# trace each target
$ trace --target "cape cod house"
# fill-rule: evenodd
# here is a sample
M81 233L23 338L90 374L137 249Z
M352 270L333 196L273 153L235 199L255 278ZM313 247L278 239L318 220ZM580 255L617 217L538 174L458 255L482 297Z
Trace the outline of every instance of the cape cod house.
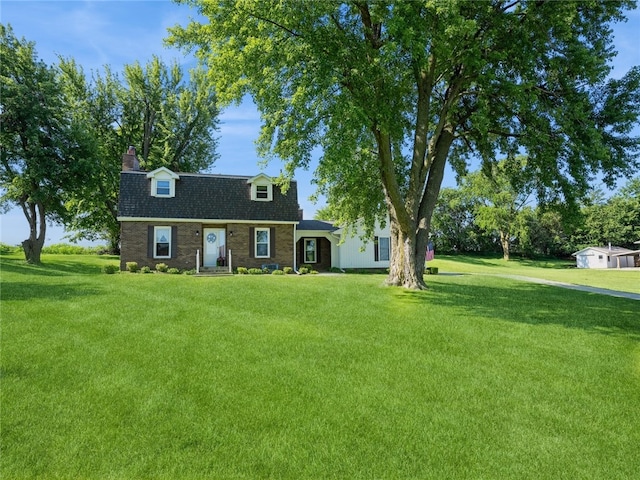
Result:
M314 220L302 220L297 197L297 183L293 180L286 194L264 173L252 177L174 172L164 166L149 172L140 170L134 149L130 148L122 160L118 217L121 227L121 245L120 268L125 271L127 262L136 262L139 267L147 266L153 269L160 263L183 270L201 269L229 271L240 266L248 268L283 268L289 265L296 270L302 265L308 265L315 270L388 268L391 251L389 228L376 225L374 238L364 243L359 235L343 235L343 230L329 222Z
M120 178L120 191L118 219L121 224L121 269L125 270L127 262L137 262L139 266L154 268L159 262L180 269L208 268L229 270L230 266L243 266L249 268L296 266L295 248L296 228L299 221L299 211L296 181L291 182L289 189L285 195L269 176L261 174L252 177L174 172L164 167L148 172L140 170L133 148L123 155L123 166Z

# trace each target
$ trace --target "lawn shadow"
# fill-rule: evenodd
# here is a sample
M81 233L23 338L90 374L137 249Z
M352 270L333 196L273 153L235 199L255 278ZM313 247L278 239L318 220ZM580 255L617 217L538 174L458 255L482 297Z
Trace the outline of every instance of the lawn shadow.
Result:
M23 275L52 276L81 275L93 275L101 273L101 266L89 264L84 260L71 257L67 259L62 260L58 258L55 262L43 262L39 265L29 264L23 259L19 259L14 257L0 256L0 272L14 273Z
M42 285L26 282L4 282L2 286L1 296L3 301L26 301L38 299L47 299L53 301L65 301L74 298L98 295L102 292L95 285L76 283L57 285Z
M471 256L469 255L448 255L441 258L469 265L494 267L502 263L506 266L515 266L532 267L546 269L564 269L575 268L575 262L572 262L564 260L543 258L538 259L522 258L514 258L509 262L504 261L500 255Z
M516 281L502 280L488 284L481 284L465 279L461 280L449 276L446 281L431 281L427 291L404 291L398 295L402 300L427 305L442 306L455 308L468 315L533 325L555 325L602 334L621 336L640 341L640 319L638 301L598 294L565 289L554 286Z

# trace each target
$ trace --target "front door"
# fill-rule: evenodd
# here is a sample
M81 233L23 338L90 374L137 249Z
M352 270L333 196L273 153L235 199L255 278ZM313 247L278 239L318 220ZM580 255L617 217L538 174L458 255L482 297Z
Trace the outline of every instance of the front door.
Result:
M204 249L203 265L206 267L222 266L226 265L226 252L225 229L215 228L203 228L204 233L203 237L204 245L203 251Z

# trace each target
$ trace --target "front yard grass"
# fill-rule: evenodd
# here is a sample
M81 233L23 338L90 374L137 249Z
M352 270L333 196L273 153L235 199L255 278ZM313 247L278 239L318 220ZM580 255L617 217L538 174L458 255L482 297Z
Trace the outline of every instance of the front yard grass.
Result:
M545 479L570 478L633 479L640 469L640 306L638 302L487 276L429 276L430 291L412 292L382 286L384 275L191 277L182 275L100 274L101 266L114 258L45 256L43 267L29 267L15 256L1 256L0 477L9 478L217 478L312 478L482 478Z
M542 260L512 260L507 262L497 257L483 257L464 255L438 255L435 260L428 263L429 266L439 267L440 272L475 273L492 274L519 275L580 285L617 290L633 293L640 293L640 268L630 269L578 269L575 262L552 259Z

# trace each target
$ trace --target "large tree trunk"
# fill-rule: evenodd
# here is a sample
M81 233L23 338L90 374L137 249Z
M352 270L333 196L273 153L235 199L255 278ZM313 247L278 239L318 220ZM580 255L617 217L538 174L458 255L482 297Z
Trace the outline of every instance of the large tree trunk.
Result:
M510 248L509 235L502 231L499 232L500 236L500 242L503 252L503 258L505 261L509 261L510 257Z
M46 223L44 207L41 203L22 202L21 205L24 213L29 223L30 233L29 238L23 241L22 245L26 261L31 264L41 264L41 253L45 238L46 230Z
M426 285L423 278L424 268L424 255L420 255L416 248L418 244L415 231L404 233L400 230L394 222L391 222L391 257L389 274L385 284L393 286L402 286L409 289L426 289Z

